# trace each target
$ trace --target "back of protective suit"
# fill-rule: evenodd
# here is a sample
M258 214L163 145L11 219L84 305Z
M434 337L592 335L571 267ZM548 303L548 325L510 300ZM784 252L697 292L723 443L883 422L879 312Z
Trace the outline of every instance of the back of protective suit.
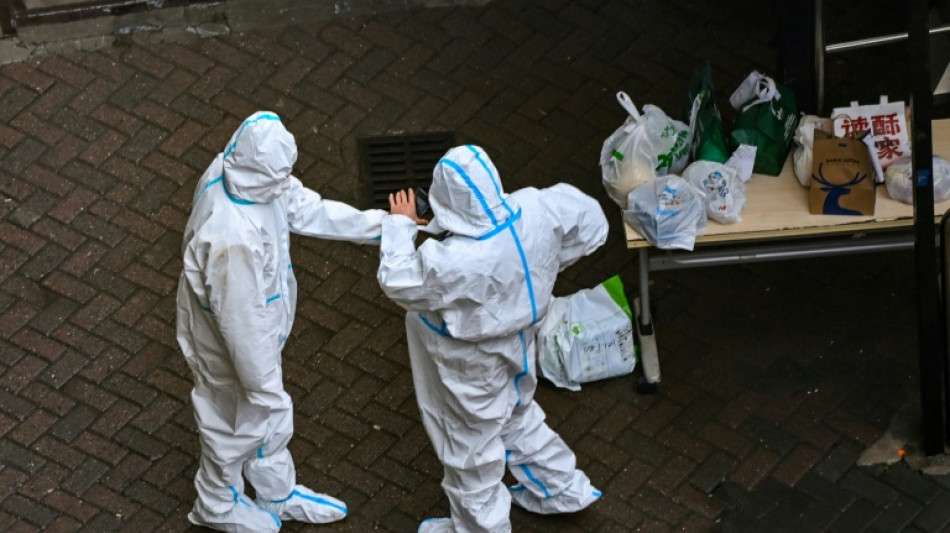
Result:
M433 328L457 339L474 341L510 335L537 323L546 313L557 274L580 258L593 252L605 242L608 228L606 217L598 203L571 185L561 184L542 190L527 187L509 195L504 193L497 171L488 156L481 148L469 145L451 149L436 166L429 194L436 225L450 233L442 241L430 239L415 251L398 244L406 240L384 238L379 278L385 294L410 311L418 311ZM397 225L412 233L405 221L384 221L384 232L398 232Z
M282 207L284 193L296 179L289 175L297 154L293 137L273 114L262 112L252 116L236 131L224 152L218 155L199 180L190 217L184 233L183 266L178 299L178 341L198 383L213 386L241 386L252 403L270 407L284 403L280 372L280 347L292 327L295 288L287 243L287 224Z

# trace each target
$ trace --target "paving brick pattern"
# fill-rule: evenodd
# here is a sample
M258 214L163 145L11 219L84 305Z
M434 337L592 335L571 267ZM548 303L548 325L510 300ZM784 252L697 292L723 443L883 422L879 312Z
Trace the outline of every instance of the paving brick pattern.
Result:
M160 44L136 44L128 39L103 49L0 66L0 518L0 532L197 531L184 518L193 500L198 444L188 395L192 381L174 340L175 287L181 266L180 241L197 178L243 118L261 108L280 113L299 145L295 175L330 199L362 203L357 138L397 132L454 131L459 142L478 143L491 153L509 189L568 181L600 199L609 213L616 213L600 186L598 160L602 140L624 120L613 94L625 89L637 104L653 103L679 119L687 80L703 60L711 61L721 101L751 69L773 70L775 14L756 1L712 2L633 0L496 0L485 6L419 9ZM885 431L897 410L917 394L912 255L893 253L657 273L653 285L663 376L658 395L637 395L632 376L589 384L576 394L543 385L537 394L551 424L576 450L579 462L606 496L588 510L571 516L540 517L513 510L515 531L602 532L752 532L946 531L950 526L950 477L922 475L904 465L857 467L854 460ZM296 434L291 446L302 482L346 500L352 514L324 531L414 531L420 519L448 512L439 484L442 472L418 420L399 309L384 298L375 281L377 249L294 237L293 256L300 287L299 315L284 355L285 383L296 404ZM564 273L556 290L562 295L620 273L634 295L635 255L625 248L617 214L606 246ZM288 522L286 531L311 530Z

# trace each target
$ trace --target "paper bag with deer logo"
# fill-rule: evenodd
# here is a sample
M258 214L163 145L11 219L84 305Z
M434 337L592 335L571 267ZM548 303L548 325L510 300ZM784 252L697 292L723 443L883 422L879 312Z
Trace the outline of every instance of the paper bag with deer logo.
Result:
M809 190L809 210L811 214L870 216L874 214L876 196L873 165L868 146L860 139L849 137L833 137L816 130L813 146L813 157L811 179Z

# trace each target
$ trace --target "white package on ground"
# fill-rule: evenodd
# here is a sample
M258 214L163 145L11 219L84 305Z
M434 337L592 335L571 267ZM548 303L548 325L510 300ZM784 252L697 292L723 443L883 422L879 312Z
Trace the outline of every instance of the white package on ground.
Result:
M894 161L885 171L885 186L890 197L907 204L913 204L912 160L910 156L905 156ZM938 203L950 199L950 161L938 156L934 156L932 165L933 177L934 202Z
M618 101L628 114L624 124L604 141L600 159L603 184L609 196L622 208L626 208L627 196L630 191L646 183L658 175L681 172L688 162L691 132L686 124L668 117L659 107L644 104L642 115L627 94L622 91L617 94Z
M591 289L583 289L571 295L553 299L538 332L538 350L541 375L559 387L577 391L583 383L629 374L633 372L636 363L631 314L619 276L615 276Z
M657 177L648 184L633 190L628 196L628 209L623 211L623 220L641 234L646 240L659 249L677 249L692 250L697 236L706 228L708 221L703 203L703 192L693 187L682 177L675 175Z
M724 224L729 224L741 221L741 212L746 202L745 184L739 178L735 169L721 163L700 160L692 163L684 170L683 177L691 186L702 191L705 195L703 201L708 218Z

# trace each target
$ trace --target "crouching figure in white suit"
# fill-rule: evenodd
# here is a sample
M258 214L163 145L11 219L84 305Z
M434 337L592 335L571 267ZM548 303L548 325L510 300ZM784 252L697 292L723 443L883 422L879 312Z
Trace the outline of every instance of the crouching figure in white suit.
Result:
M490 157L478 146L463 146L450 149L435 167L429 197L434 218L426 231L447 234L441 239L432 238L415 248L418 219L412 190L390 196L391 215L384 217L378 279L385 294L406 309L407 338L416 395L424 426L445 472L442 484L450 504L450 517L429 519L421 523L419 532L510 532L510 502L536 513L562 513L582 510L602 495L576 466L575 454L544 421L544 411L532 399L537 385L534 336L550 302L557 273L605 243L609 225L599 203L567 183L541 190L528 187L506 195ZM508 489L502 481L506 466L520 483Z
M287 447L293 432L292 400L283 388L281 351L291 330L296 308L297 288L290 257L290 232L328 239L379 243L381 218L387 213L381 210L360 211L348 205L323 199L290 173L298 155L294 138L274 113L258 112L244 121L198 181L183 241L183 267L177 295L177 338L195 380L191 395L200 439L201 453L195 484L198 497L188 518L192 523L227 532L267 533L278 531L283 520L324 523L342 519L347 514L345 503L297 484L294 463ZM244 478L254 487L256 498L252 502L244 493Z

